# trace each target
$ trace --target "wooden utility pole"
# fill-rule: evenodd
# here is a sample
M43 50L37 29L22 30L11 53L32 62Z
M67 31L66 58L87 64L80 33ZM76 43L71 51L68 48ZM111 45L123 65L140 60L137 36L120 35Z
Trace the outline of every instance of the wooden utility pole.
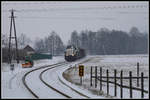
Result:
M15 25L15 21L14 17L15 19L14 15L14 11L12 8L11 12L11 16L10 19L11 17L10 28L9 42L8 56L8 63L12 64L11 63L12 57L12 53L11 46L12 48L11 43L11 39L15 39L15 43L16 49L15 48L16 52L16 59L18 64L19 62L19 58L18 49L17 40L16 29ZM12 24L14 27L14 38L12 35Z

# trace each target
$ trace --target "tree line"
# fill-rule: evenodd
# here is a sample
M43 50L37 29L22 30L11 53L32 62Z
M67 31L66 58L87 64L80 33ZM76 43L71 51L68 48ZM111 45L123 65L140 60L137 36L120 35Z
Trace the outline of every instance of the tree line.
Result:
M57 33L53 31L50 34L43 38L39 38L39 39L37 38L34 44L34 45L33 47L33 42L30 38L25 35L27 34L23 34L23 33L18 36L17 39L18 43L17 41L18 46L19 58L20 60L24 60L24 58L27 54L25 50L24 52L24 48L28 45L29 45L34 49L36 53L46 53L54 55L60 55L64 54L64 52L65 48L61 39ZM8 34L2 34L2 56L3 62L7 62L8 60L8 53L9 41ZM11 47L12 59L16 59L15 41L13 40L11 40ZM32 46L30 45L32 42Z
M106 28L102 28L99 30L95 32L90 30L84 30L79 33L77 31L73 31L69 40L67 45L74 45L81 48L85 49L86 53L92 55L107 55L126 54L147 54L148 52L148 33L141 33L136 27L132 27L129 32L125 32L120 30L110 30ZM62 40L58 34L56 32L52 31L50 34L43 38L37 39L36 40L34 44L34 48L36 52L41 53L49 53L55 55L63 55L66 47L62 41ZM18 49L22 49L21 50L27 45L34 42L24 34L20 34L17 39L18 41ZM8 35L4 34L2 34L2 58L7 58L8 50L8 41L9 43ZM16 45L12 45L12 48L16 47L14 46ZM24 55L23 52L23 51L21 51L22 53L20 54Z
M106 28L102 28L96 32L91 31L89 30L80 31L82 32L78 33L77 31L73 31L71 35L71 39L68 42L68 44L77 46L78 47L85 49L87 54L94 55L108 55L125 54L144 54L148 53L148 34L146 33L141 33L136 27L132 27L129 32L125 32L120 30L111 30L111 31Z
M54 55L60 55L64 53L65 48L63 43L61 39L57 33L53 31L49 34L49 35L42 39L38 39L35 43L35 50L40 53L48 53Z

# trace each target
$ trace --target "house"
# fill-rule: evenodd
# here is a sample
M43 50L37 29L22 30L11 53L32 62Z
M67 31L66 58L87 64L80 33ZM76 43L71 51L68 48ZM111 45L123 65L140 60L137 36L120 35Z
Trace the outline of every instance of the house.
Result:
M27 45L23 50L29 55L35 53L35 51L31 46Z

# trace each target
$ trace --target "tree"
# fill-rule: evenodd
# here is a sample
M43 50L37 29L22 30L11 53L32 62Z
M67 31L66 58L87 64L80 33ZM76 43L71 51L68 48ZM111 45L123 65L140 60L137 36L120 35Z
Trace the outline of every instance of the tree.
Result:
M59 34L58 36L57 33L53 31L51 33L43 39L36 40L38 41L35 43L36 50L39 52L46 53L51 53L53 55L58 55L64 53L64 46L62 41L60 37L59 38Z
M86 50L86 54L87 53L89 52L88 47L88 37L87 32L89 31L85 30L87 31L81 31L79 38L80 38L81 46L82 48Z
M35 50L40 53L43 52L45 52L45 47L44 40L42 39L38 39L37 41L36 39L35 46Z
M78 35L77 31L73 31L71 35L71 45L73 45L77 47L80 47L80 39Z
M51 51L54 55L58 55L64 52L64 46L62 41L58 34L56 32L52 31L49 37L49 38L51 42L51 48L50 46Z
M142 35L138 29L137 27L133 27L131 28L129 34L130 32L131 36L142 36Z
M17 37L18 43L18 48L23 48L27 45L33 42L31 40L30 38L26 36L26 34L21 33L23 34L19 35L18 39Z
M96 52L96 32L89 31L88 34L88 46L90 54L95 54Z
M8 36L7 34L2 34L2 47L4 48L8 48L9 41Z
M55 50L57 55L58 53L58 55L64 52L64 47L63 43L61 39L58 35L56 35L55 40L55 47L56 45Z
M96 47L97 54L109 54L110 46L111 46L110 42L110 38L109 37L111 32L106 28L100 28L102 29L98 30L96 36L97 40L96 45L97 43L97 49Z

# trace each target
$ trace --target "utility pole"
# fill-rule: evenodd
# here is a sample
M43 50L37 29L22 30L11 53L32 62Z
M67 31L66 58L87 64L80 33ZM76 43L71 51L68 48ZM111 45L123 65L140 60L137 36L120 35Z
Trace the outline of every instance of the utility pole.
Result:
M15 19L13 18L15 18L14 14L14 10L12 8L11 12L11 16L10 19L11 17L10 28L9 42L8 56L8 63L12 64L11 63L12 57L12 52L11 47L12 49L11 40L11 39L15 39L15 43L16 49L15 48L16 52L16 59L18 64L19 62L19 57L18 50L17 39L16 30L15 23ZM14 38L12 35L12 24L14 27Z

